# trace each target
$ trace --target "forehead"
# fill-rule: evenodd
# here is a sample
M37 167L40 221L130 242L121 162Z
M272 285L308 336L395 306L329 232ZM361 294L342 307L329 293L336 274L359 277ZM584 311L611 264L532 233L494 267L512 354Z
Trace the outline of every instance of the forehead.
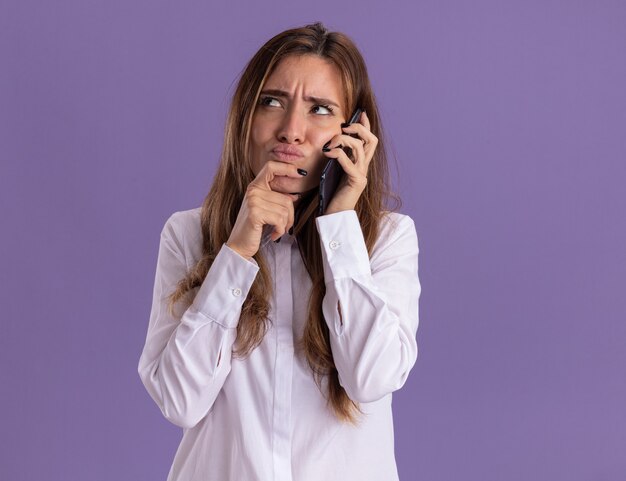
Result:
M300 56L291 55L281 60L267 79L264 86L268 89L279 89L293 92L296 88L304 88L303 95L308 95L333 99L339 103L342 99L342 79L338 68L331 62L315 55L307 54Z

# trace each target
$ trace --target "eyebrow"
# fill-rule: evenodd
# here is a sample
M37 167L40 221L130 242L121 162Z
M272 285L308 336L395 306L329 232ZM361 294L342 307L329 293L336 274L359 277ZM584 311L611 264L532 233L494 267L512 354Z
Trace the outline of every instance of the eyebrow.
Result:
M325 104L334 106L340 109L341 107L336 103L332 100L318 97L311 96L304 97L304 101L311 102L317 104ZM272 95L278 97L289 98L289 94L284 91L276 89L267 89L269 90L264 90L260 93L263 94Z

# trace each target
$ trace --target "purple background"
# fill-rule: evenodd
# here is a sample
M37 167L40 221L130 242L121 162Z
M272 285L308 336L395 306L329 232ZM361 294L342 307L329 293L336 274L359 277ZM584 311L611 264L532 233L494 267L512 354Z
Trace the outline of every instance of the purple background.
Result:
M2 207L0 381L1 418L0 480L165 480L182 431L165 420L144 389L136 371L147 328L160 230L170 213L199 206L209 188L221 148L226 111L236 77L259 46L280 30L318 20L353 37L365 56L400 174L393 168L394 183L404 200L402 211L415 219L420 243L421 314L418 361L405 387L394 395L397 458L401 480L626 480L626 196L626 4L622 1L454 1L363 4L317 1L306 7L283 3L213 6L209 2L119 1L16 1L0 3L0 203Z

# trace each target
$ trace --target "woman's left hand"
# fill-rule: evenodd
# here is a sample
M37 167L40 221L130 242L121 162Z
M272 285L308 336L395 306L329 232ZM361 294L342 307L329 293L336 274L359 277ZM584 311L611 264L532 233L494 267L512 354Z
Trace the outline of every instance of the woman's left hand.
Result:
M359 121L341 129L347 134L340 134L331 139L328 152L322 152L329 158L336 158L345 173L324 215L341 211L354 209L359 198L367 184L367 176L369 164L372 159L379 139L370 131L370 123L365 112L363 112ZM352 151L352 160L341 147L349 147ZM348 134L357 134L358 138L353 137Z

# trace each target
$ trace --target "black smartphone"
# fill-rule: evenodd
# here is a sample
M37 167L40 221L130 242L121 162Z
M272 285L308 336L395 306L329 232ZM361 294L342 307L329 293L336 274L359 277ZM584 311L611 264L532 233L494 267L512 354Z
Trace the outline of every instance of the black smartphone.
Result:
M318 215L323 215L325 212L345 173L339 162L332 157L327 163L322 172L319 187L319 204ZM357 108L352 115L347 124L355 123L360 117L363 110L361 108ZM343 149L349 156L351 151L352 150L344 146ZM356 137L356 134L350 134L351 136Z

